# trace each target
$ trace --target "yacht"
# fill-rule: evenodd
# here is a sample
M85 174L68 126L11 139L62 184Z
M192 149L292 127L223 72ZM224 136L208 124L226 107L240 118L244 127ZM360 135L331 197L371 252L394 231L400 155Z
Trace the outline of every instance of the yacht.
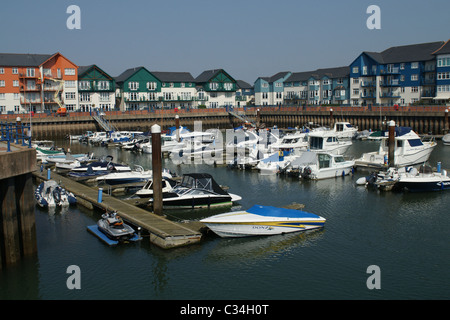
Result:
M337 137L336 133L330 130L313 130L308 134L309 140L309 150L315 152L328 152L339 155L343 155L350 147L352 145L352 141L348 140L341 140Z

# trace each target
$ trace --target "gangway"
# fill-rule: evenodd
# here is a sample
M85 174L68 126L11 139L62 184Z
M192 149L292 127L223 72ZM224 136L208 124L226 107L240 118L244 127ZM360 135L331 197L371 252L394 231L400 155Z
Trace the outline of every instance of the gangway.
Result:
M94 112L93 117L97 122L106 132L117 131L117 128L111 123L101 115L97 112Z
M255 128L257 127L254 121L253 121L248 118L247 118L245 114L239 114L235 112L231 111L228 111L229 114L237 118L245 123L247 123L251 125L251 126Z

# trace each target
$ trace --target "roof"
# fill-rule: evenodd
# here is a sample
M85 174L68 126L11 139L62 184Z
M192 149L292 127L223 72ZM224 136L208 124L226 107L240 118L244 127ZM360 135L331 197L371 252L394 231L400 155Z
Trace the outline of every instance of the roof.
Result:
M444 54L450 54L450 40L447 40L439 49L432 53L433 55Z
M284 72L279 72L276 74L270 77L259 77L259 78L264 80L270 83L274 82L280 79L285 77L288 73L291 73L288 71L282 71Z
M440 41L439 42L435 42L416 44L399 46L391 47L379 53L377 52L362 52L380 64L388 64L408 62L423 61L428 61L434 59L433 53L437 50L443 46L444 42Z
M117 83L126 81L129 78L138 71L142 69L145 69L145 67L142 66L138 67L130 68L126 70L121 74L119 76L115 77L115 79Z
M253 87L253 86L246 82L242 80L237 80L236 79L238 88L243 89L252 89Z
M192 75L188 72L167 72L151 71L152 74L157 78L163 82L195 82L195 80Z
M209 81L217 75L217 74L222 73L223 73L233 81L235 81L229 74L222 69L213 69L211 70L207 70L201 73L195 80L196 83L204 83Z
M341 78L349 76L350 71L350 67L346 66L341 67L329 68L318 69L313 71L300 72L292 73L293 74L284 81L287 82L295 82L306 81L312 78L317 79L321 79L325 76L329 78Z
M23 67L38 67L53 56L56 54L28 54L6 53L0 53L0 66Z

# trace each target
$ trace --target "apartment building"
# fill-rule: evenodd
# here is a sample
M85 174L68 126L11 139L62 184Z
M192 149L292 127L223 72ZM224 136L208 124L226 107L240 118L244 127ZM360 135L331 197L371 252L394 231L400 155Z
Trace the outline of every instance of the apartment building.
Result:
M0 113L23 113L32 111L39 112L54 113L60 106L65 105L65 101L64 97L68 94L73 100L68 101L69 106L76 109L78 108L77 66L72 62L60 53L50 54L26 54L0 53Z
M259 106L270 105L279 105L283 104L284 96L284 82L290 75L291 77L292 72L286 71L284 72L280 72L270 77L261 77L257 78L254 84L255 101L255 105Z
M363 105L408 105L426 99L433 99L436 93L436 57L432 54L443 45L443 41L427 43L399 46L389 48L381 52L362 52L350 65L350 94L351 104L356 106Z
M284 104L295 105L307 105L338 104L347 104L349 100L349 67L342 67L319 69L313 71L301 72L293 72L284 82Z
M437 50L433 54L436 58L436 94L434 99L440 102L448 102L450 98L450 39Z
M203 72L195 78L198 102L198 106L203 106L207 108L215 108L227 106L235 107L236 103L236 96L237 84L236 80L232 77L223 69L214 69L212 70L207 70Z

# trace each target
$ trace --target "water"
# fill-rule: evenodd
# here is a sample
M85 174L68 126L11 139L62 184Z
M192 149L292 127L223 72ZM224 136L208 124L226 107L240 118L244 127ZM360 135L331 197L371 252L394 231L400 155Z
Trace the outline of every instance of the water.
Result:
M257 172L239 171L202 164L176 166L166 160L164 166L180 174L190 172L210 172L220 184L228 186L230 191L243 197L240 206L245 209L255 204L281 206L294 202L306 204L305 210L327 218L325 229L319 231L267 237L227 239L210 236L199 244L171 250L163 250L145 240L110 248L86 231L86 226L95 224L101 213L78 206L52 215L36 206L36 219L38 255L0 272L0 299L203 299L207 300L252 299L290 300L305 299L450 299L448 287L450 275L449 260L450 192L418 194L379 192L355 185L355 181L368 172L356 172L354 176L320 181L304 181L282 176L261 176ZM97 155L113 155L116 160L130 164L139 163L145 168L151 168L151 156L98 147L94 148ZM440 143L429 160L434 167L441 160L443 168L450 168L450 147L445 147ZM81 271L81 290L68 290L66 283L69 275L66 271L69 265L78 265ZM377 265L381 272L381 289L368 290L366 283L368 278L367 267ZM362 152L377 149L377 143L355 141L348 155L359 156ZM210 211L177 213L173 219L197 219L224 211ZM74 143L70 146L73 153L86 151L87 146Z

